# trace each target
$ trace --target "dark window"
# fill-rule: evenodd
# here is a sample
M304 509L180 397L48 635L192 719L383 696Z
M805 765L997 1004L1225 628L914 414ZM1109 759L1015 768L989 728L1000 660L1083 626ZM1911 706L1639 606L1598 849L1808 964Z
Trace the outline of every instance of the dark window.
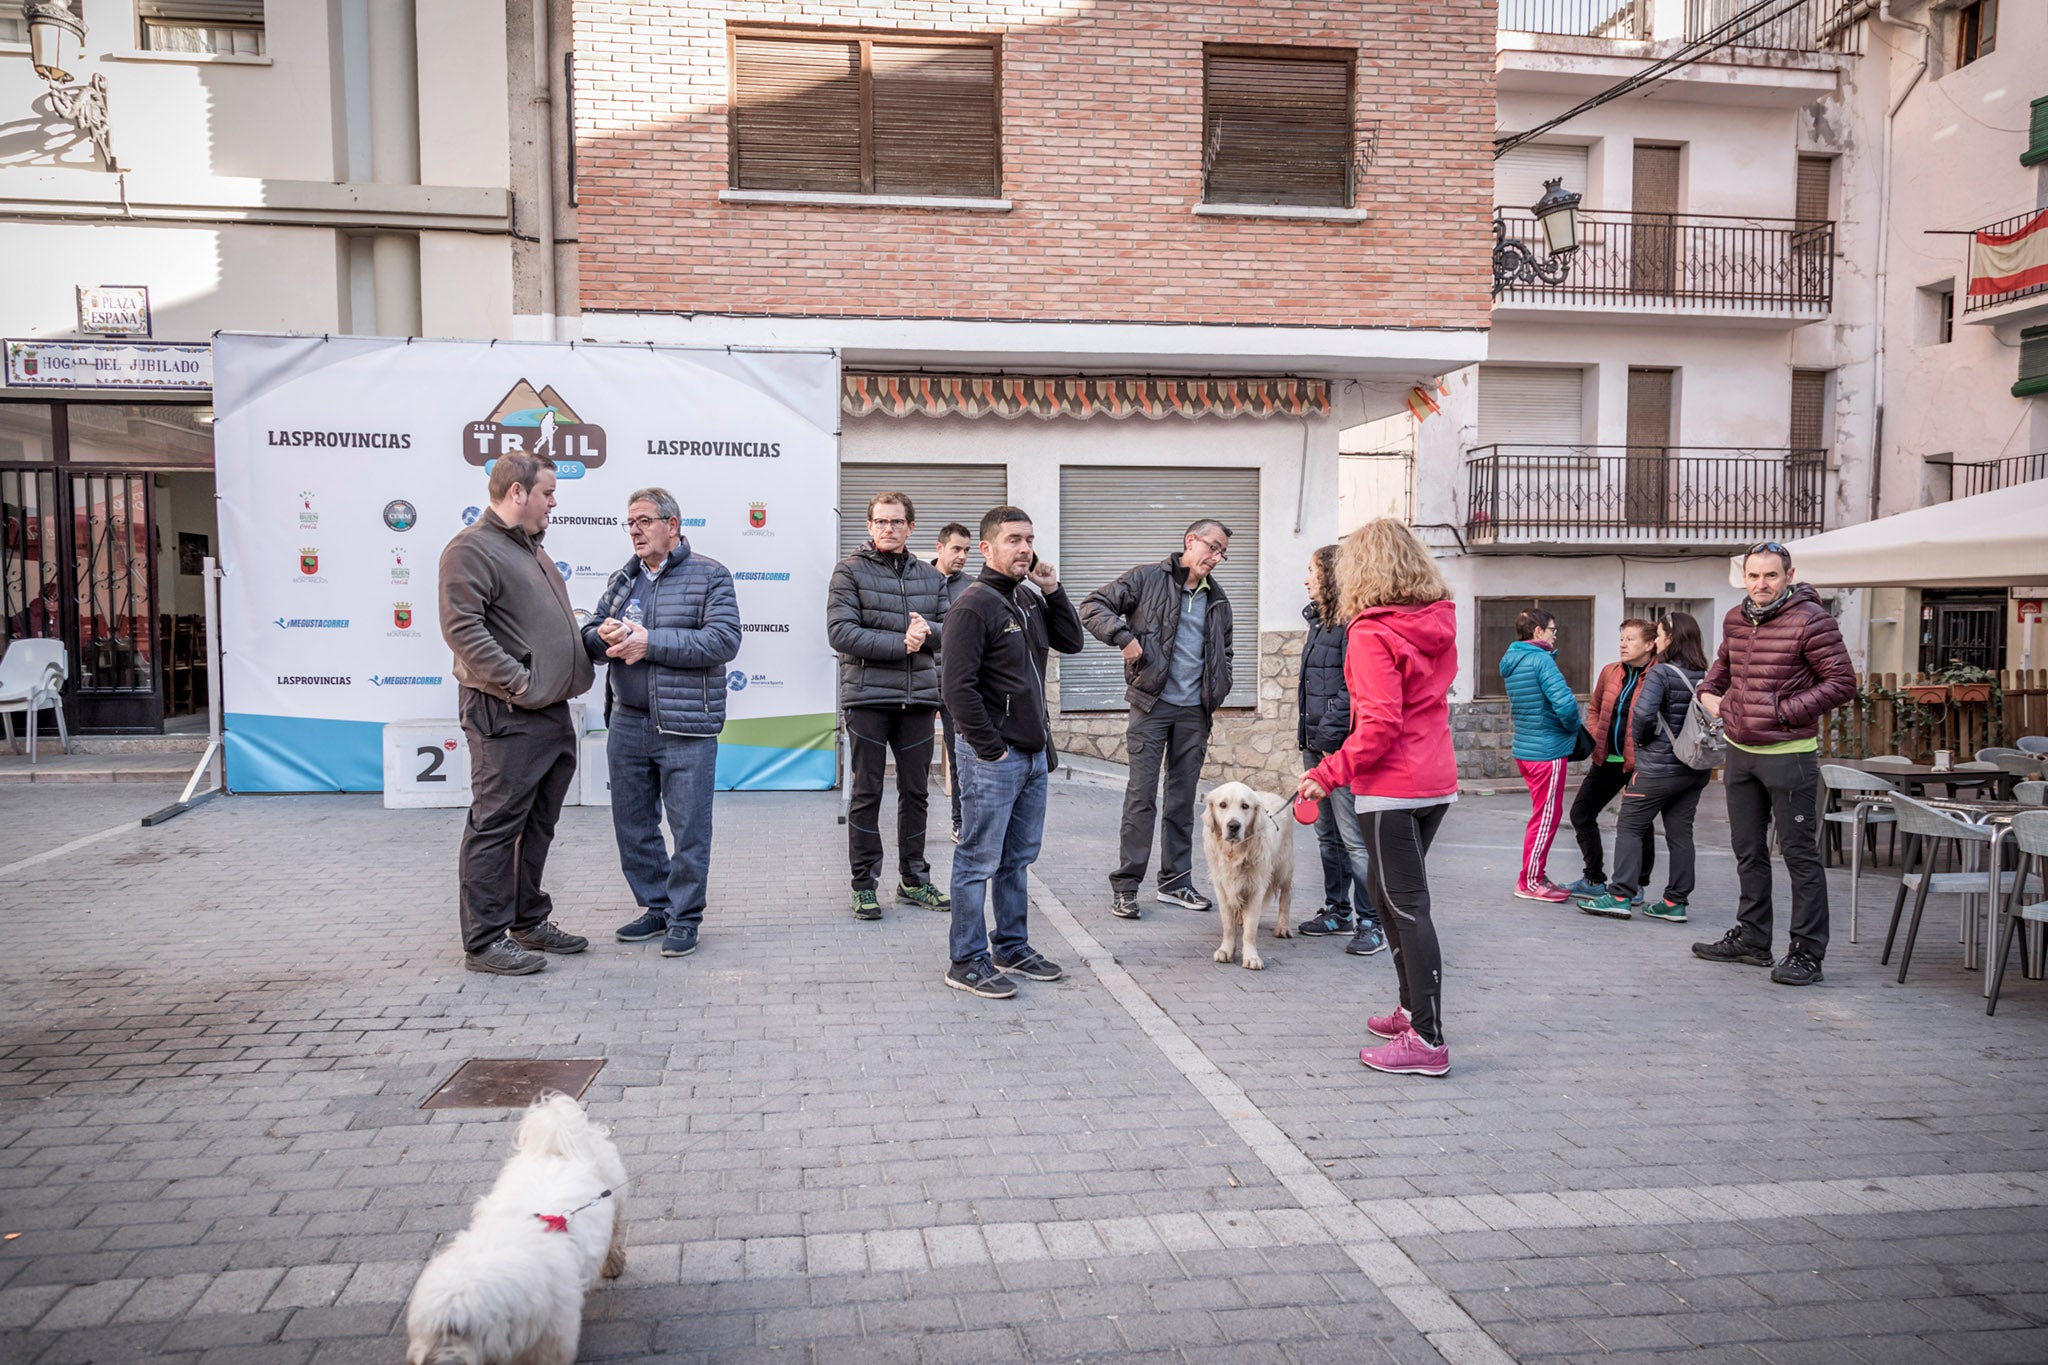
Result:
M1477 652L1474 667L1478 698L1498 698L1506 695L1498 664L1516 639L1514 620L1521 611L1539 607L1557 618L1556 658L1567 683L1577 695L1589 694L1593 677L1592 597L1559 597L1555 598L1478 598Z
M805 35L737 30L731 34L730 184L739 189L993 198L1000 195L998 52L992 39L882 38L863 34Z
M1940 344L1948 344L1954 340L1955 289L1951 287L1939 292L1939 303L1940 311L1938 333Z
M264 0L139 0L136 13L140 22L140 45L144 50L200 54L259 56L265 53Z
M1352 102L1353 54L1347 51L1283 48L1217 48L1205 52L1203 174L1205 203L1340 207L1352 206Z
M1994 52L1998 11L1998 0L1976 0L1957 11L1958 39L1956 67L1960 68Z

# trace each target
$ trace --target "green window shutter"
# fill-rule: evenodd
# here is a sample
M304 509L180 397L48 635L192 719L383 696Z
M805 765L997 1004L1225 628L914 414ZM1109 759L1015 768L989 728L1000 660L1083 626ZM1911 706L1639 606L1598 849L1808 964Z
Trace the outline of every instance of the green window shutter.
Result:
M2020 334L2021 342L2018 380L2012 388L2013 395L2024 397L2048 393L2048 325L2023 329Z
M2032 101L2031 110L2029 147L2019 158L2022 165L2032 166L2048 160L2048 95Z

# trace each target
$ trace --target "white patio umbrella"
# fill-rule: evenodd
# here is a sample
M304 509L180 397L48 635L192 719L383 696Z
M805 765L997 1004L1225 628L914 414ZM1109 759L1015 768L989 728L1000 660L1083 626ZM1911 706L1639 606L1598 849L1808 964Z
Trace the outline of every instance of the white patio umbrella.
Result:
M1798 580L1824 587L1905 587L1910 588L1999 587L2048 583L2048 479L2036 481L1883 518L1786 543ZM1731 556L1731 584L1741 586L1743 555Z

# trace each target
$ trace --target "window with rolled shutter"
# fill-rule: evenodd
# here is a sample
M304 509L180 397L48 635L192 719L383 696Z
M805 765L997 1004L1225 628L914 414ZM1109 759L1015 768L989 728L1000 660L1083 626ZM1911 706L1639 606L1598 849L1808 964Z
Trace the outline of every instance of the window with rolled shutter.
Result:
M883 491L900 492L912 500L916 523L908 549L927 561L935 556L938 530L952 521L966 526L975 547L971 548L966 570L971 579L983 566L978 551L978 526L983 513L1008 502L1007 466L996 464L848 463L840 465L838 554L843 558L853 553L867 538L866 511L870 498Z
M1478 437L1479 445L1578 445L1585 441L1584 375L1581 369L1540 367L1482 365L1479 372Z
M2021 329L2020 335L2020 354L2017 380L2012 389L2014 396L2027 397L2048 393L2048 325Z
M1210 203L1343 207L1352 206L1352 102L1353 54L1348 51L1286 48L1234 49L1207 50L1204 65L1204 200Z
M731 35L731 94L729 110L729 180L738 189L992 198L1000 195L998 52L993 40L893 39L856 33L820 35L735 31Z
M2048 160L2048 95L2031 101L2028 148L2018 158L2023 166L2033 166Z
M1075 605L1134 566L1159 561L1182 548L1187 525L1203 517L1221 521L1232 529L1227 559L1213 575L1230 599L1233 613L1233 688L1224 704L1237 708L1258 704L1259 470L1234 468L1068 467L1061 470L1059 575ZM1090 635L1082 652L1059 660L1061 712L1127 709L1122 656Z
M264 0L137 0L136 13L140 26L139 45L143 50L227 55L261 56L265 53Z
M1799 461L1822 461L1826 460L1829 370L1795 369L1792 373L1792 393L1788 444L1791 449L1790 458Z
M1500 156L1494 163L1495 185L1494 205L1512 211L1529 212L1545 193L1545 182L1550 179L1562 179L1564 189L1584 195L1588 187L1588 147L1536 142L1521 145Z

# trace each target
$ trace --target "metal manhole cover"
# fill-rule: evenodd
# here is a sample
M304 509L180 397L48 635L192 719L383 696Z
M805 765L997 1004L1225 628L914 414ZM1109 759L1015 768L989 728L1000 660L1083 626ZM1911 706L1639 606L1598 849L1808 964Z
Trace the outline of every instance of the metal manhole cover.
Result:
M536 1060L530 1059L469 1059L419 1106L424 1109L481 1108L523 1108L547 1093L557 1091L578 1099L604 1064L603 1059Z

